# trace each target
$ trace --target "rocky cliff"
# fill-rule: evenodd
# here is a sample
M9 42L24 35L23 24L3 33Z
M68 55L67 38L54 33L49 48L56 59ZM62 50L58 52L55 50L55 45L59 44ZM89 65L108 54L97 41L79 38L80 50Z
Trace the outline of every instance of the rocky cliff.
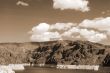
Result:
M95 65L99 64L98 65L108 66L110 65L109 61L110 63L110 46L102 45L103 44L94 43L87 41L56 41L52 42L36 43L1 43L0 46L0 64L18 63L27 63L31 62L35 64L42 64L40 63L47 64L55 64L53 65L60 64L78 65L80 64L84 65L88 64L91 65Z

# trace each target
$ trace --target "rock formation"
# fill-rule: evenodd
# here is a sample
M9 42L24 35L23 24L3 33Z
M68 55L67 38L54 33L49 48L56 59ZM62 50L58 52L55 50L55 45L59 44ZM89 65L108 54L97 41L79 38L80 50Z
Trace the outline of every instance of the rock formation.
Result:
M1 43L0 46L0 64L9 64L11 63L16 64L21 63L19 64L23 63L27 63L31 62L29 63L40 64L50 64L55 65L59 64L78 65L95 65L110 66L110 46L100 44L96 43L94 43L87 41L52 41L54 42L50 42L36 43L37 42L29 43Z

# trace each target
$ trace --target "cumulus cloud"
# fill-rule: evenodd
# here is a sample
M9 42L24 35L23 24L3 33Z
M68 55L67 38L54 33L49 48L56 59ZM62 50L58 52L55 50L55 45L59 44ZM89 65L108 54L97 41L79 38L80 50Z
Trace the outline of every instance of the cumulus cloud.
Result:
M104 17L106 18L101 17L103 18L96 18L92 20L86 19L82 21L79 25L79 27L88 28L92 29L96 29L101 32L105 33L107 37L106 41L103 42L107 43L107 41L109 44L110 41L110 17ZM109 42L108 42L108 41L109 41Z
M62 36L66 38L76 39L79 40L79 39L86 40L93 42L99 42L107 38L106 34L98 32L98 31L91 30L79 28L77 27L73 27L73 28L63 33Z
M32 28L33 35L34 34L40 34L44 33L48 31L50 27L50 25L46 23L40 23L40 24Z
M57 23L52 25L51 25L50 29L53 30L60 30L58 31L65 30L66 31L67 30L74 26L78 26L77 25L76 23Z
M50 25L46 23L40 23L40 24L32 28L31 35L32 33L31 39L30 37L31 41L38 42L52 41L56 40L60 40L61 38L60 34L56 31L57 32L53 32L49 31L50 27Z
M41 23L36 26L32 28L32 31L31 35L32 33L31 40L31 41L38 42L50 41L61 40L81 40L79 39L83 40L87 40L93 42L99 42L103 40L107 39L107 35L105 33L93 30L88 29L86 28L82 28L77 25L74 23L59 23L53 24Z
M21 1L19 1L15 4L18 5L25 6L29 6L29 4L25 2Z
M53 7L56 9L62 9L60 10L69 9L73 9L79 11L85 12L90 10L88 6L88 3L90 3L86 0L53 0Z
M101 31L110 31L110 17L105 17L107 18L97 18L92 20L86 19L79 24L80 27L89 28L93 28L97 29Z
M38 42L53 41L56 40L61 40L61 37L59 33L57 32L45 32L41 34L33 34L31 37L31 41Z
M103 40L107 39L107 35L103 33L97 31L84 29L81 29L80 33L83 37L89 41L94 42L99 42Z

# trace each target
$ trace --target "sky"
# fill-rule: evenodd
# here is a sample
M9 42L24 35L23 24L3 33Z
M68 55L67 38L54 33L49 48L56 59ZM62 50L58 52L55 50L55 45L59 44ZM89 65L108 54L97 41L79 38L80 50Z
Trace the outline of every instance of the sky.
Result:
M36 39L36 36L40 35L39 38L40 38L42 34L37 34L38 32L36 31L38 31L37 27L39 27L40 33L49 32L44 35L43 33L43 36L48 36L52 37L54 36L58 37L54 34L60 35L60 39L62 39L61 37L68 39L71 35L69 37L65 36L64 35L70 32L70 29L66 30L61 30L61 31L57 29L55 32L52 32L55 24L59 23L58 26L62 23L66 24L64 26L68 25L68 23L70 23L74 25L75 22L78 28L75 27L74 29L77 30L77 35L78 34L81 34L84 38L89 39L88 33L87 35L81 33L85 32L83 31L90 33L88 32L92 33L89 29L91 29L91 28L95 30L93 34L89 34L90 35L94 35L99 34L99 36L103 36L101 35L106 34L108 35L103 37L105 38L109 36L109 32L106 30L107 31L105 34L105 32L106 26L104 30L100 30L103 29L98 25L101 21L100 22L101 17L103 22L104 18L107 23L104 24L108 26L108 28L106 29L110 29L109 28L109 26L109 18L106 17L110 17L110 0L87 0L88 4L87 3L81 6L75 6L78 4L70 5L66 5L67 2L64 2L67 0L60 0L61 1L60 3L59 0L57 0L0 0L0 42L23 42L38 41L38 39ZM86 20L90 20L95 24L97 25L97 28L95 28L95 26L91 24L91 22L86 23ZM46 29L49 24L49 29L45 30L47 31L43 31L41 30L42 28ZM102 42L107 43L108 43L108 40L106 40L110 38L108 38ZM89 25L94 27L85 26L87 23L91 25ZM47 40L47 38L41 37L45 40ZM98 43L103 41L99 39ZM93 42L96 42L96 40L92 39ZM32 35L34 36L35 34L34 40L32 36ZM94 21L97 20L97 22L96 24ZM74 31L72 31L72 33L75 32L75 34L76 34L76 32ZM96 20L97 17L99 20L99 22L98 22L97 18ZM104 25L102 24L101 26L103 27ZM72 28L75 26L70 26ZM35 27L36 27L36 29L32 29ZM80 0L78 1L82 1L84 0ZM63 33L58 33L61 32L62 32L63 31ZM62 1L63 3L61 6ZM85 28L87 28L87 29L86 31ZM73 39L72 37L70 40ZM49 35L53 34L52 35L52 36ZM86 37L84 36L88 36L88 37ZM91 37L94 38L94 37L95 36ZM82 7L84 8L79 8ZM42 27L45 26L47 27ZM73 0L69 0L71 1ZM50 28L51 26L51 30ZM31 40L30 38L31 36ZM84 6L86 7L83 7ZM45 24L42 24L43 23ZM41 29L40 28L41 26ZM35 31L37 32L34 32ZM83 32L80 32L81 31ZM98 41L98 38L97 39Z

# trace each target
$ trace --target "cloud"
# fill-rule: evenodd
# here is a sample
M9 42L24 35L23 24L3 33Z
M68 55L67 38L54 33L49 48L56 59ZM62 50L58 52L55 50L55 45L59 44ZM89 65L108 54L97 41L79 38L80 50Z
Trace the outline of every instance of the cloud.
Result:
M79 27L87 28L90 29L88 28L92 29L96 29L101 32L105 33L107 37L108 38L104 41L102 42L109 43L110 41L110 17L104 17L106 18L101 17L103 18L96 18L92 20L86 19L82 21L79 25Z
M60 30L58 31L65 30L66 31L67 30L74 26L78 26L77 25L76 23L58 23L51 25L50 30Z
M110 17L105 17L107 18L97 18L92 20L86 19L82 21L79 25L81 27L88 28L92 28L97 29L101 31L110 31Z
M99 42L107 39L107 35L105 33L93 30L88 29L86 28L82 28L77 25L74 23L59 23L53 24L41 23L37 25L38 26L33 27L31 33L32 35L30 39L32 40L30 41L39 42L49 41L62 40L81 40L79 39L83 40L87 40L93 42Z
M90 3L86 0L53 0L53 7L56 9L62 9L60 10L69 9L73 9L79 11L85 12L90 10L88 6L88 3Z
M99 42L106 39L107 38L106 34L98 32L98 31L91 30L85 29L87 28L83 29L78 27L73 27L73 28L63 33L62 36L66 38L66 39L71 38L71 39L75 39L79 40L79 39L83 40L87 40L93 42Z
M61 38L60 34L57 32L53 32L49 31L50 27L50 25L46 23L40 23L40 24L32 28L31 35L32 33L31 39L30 37L31 41L38 42L52 41L56 40L60 40Z
M34 34L41 34L48 31L50 27L50 25L46 23L40 23L40 24L32 28L33 35Z
M19 1L15 4L18 5L25 6L29 6L29 4L25 2L21 1Z
M104 33L98 32L100 31L89 30L85 29L81 29L80 33L83 37L89 41L94 42L98 42L103 41L107 39L107 35Z
M30 39L32 40L30 41L37 42L42 42L49 41L60 40L61 37L59 33L57 32L45 32L41 34L33 34Z

